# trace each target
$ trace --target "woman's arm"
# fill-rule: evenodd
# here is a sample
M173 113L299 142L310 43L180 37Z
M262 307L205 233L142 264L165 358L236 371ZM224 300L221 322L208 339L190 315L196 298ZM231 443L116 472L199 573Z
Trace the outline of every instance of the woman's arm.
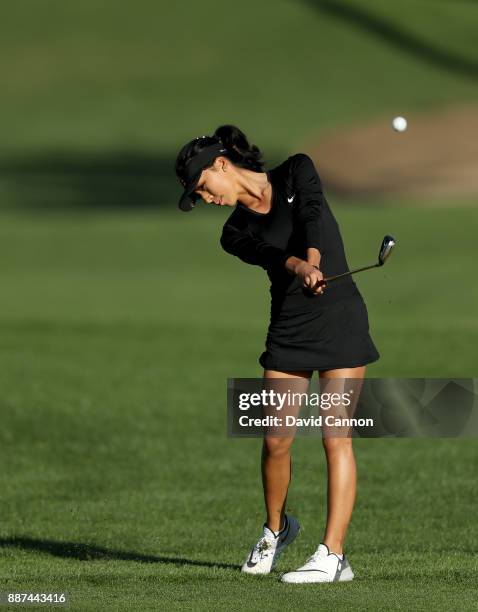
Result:
M319 250L315 248L308 248L307 251L307 262L312 265L320 266L321 255Z
M268 243L253 235L248 228L240 229L227 222L223 227L220 243L223 249L228 253L236 256L245 262L254 265L258 265L267 270L276 267L284 268L287 260L291 258L291 254L284 250ZM290 266L286 269L289 271Z
M220 240L221 246L227 252L238 257L245 262L254 265L258 265L267 270L276 267L284 268L289 274L299 276L304 287L312 288L317 281L323 278L322 273L308 262L301 259L252 235L247 229L239 229L230 224L225 223ZM313 292L318 294L323 292L323 287L319 287ZM312 253L313 258L317 258L317 253Z
M300 153L292 156L292 180L297 199L294 208L294 213L297 225L302 230L307 250L307 261L318 266L320 262L321 228L322 205L324 198L321 181L314 164L311 158L307 154Z

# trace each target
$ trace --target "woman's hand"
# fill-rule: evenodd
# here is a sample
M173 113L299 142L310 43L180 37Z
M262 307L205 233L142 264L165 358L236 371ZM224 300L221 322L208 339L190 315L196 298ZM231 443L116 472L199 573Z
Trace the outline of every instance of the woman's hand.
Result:
M305 261L303 261L296 266L295 271L296 275L301 279L303 287L307 289L314 295L319 295L323 293L326 286L325 284L319 285L318 283L323 280L323 275L321 271Z

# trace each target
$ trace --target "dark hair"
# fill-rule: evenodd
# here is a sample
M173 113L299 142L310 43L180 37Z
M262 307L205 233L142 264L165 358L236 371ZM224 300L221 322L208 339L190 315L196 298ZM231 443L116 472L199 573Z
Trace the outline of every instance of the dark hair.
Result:
M262 172L264 168L264 163L262 160L262 154L258 147L250 144L245 134L238 127L227 124L218 127L215 131L213 136L202 136L196 138L184 145L177 157L175 165L175 170L176 174L180 180L184 177L184 169L189 160L206 147L213 144L222 143L227 150L224 154L226 158L239 167L252 170L258 172ZM212 162L208 167L212 166L214 162Z

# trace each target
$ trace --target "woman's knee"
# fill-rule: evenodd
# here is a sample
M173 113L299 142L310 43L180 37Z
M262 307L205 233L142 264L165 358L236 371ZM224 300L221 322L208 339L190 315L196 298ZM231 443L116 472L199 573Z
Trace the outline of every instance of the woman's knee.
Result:
M263 451L266 456L273 457L279 457L284 456L288 454L293 440L293 438L283 437L265 436L263 440Z
M352 451L352 437L323 437L322 440L323 446L327 454L334 454Z

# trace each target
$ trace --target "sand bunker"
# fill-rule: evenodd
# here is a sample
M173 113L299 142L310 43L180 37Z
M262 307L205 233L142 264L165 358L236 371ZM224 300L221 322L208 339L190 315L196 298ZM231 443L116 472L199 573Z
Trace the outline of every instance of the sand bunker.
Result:
M360 197L405 194L409 196L469 196L478 194L478 105L469 105L419 113L406 113L409 129L403 133L396 133L391 126L392 116L387 116L359 126L351 126L325 134L317 141L304 143L302 149L314 159L327 191L350 197Z

